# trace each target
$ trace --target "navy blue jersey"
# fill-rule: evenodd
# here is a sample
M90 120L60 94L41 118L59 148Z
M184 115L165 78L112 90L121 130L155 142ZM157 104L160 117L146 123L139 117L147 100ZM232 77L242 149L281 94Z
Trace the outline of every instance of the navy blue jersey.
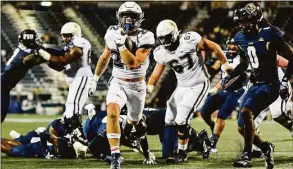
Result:
M278 80L278 73L276 64L277 56L276 49L270 45L270 41L271 42L277 39L282 38L282 34L279 28L275 26L270 26L266 27L260 28L259 32L255 35L245 35L239 32L234 37L235 41L241 48L245 53L245 57L249 57L250 64L252 71L250 78L251 82L272 82Z
M10 89L14 88L17 83L23 78L28 70L34 66L30 65L24 65L23 62L24 58L29 55L32 54L33 51L30 49L24 49L26 48L19 45L17 49L16 48L13 54L9 60L7 65L4 70L3 75L6 76L7 81L6 82Z
M59 118L55 120L50 123L47 127L47 131L48 133L51 127L57 132L58 137L66 135L65 134L65 128L63 120L60 118Z

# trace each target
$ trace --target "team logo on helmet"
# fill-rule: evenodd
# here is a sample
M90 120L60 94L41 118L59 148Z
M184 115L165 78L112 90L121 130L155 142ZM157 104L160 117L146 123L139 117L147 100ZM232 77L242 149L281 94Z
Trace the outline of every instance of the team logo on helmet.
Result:
M257 14L257 7L254 5L256 4L250 3L246 5L244 9L249 15L251 15L256 16Z

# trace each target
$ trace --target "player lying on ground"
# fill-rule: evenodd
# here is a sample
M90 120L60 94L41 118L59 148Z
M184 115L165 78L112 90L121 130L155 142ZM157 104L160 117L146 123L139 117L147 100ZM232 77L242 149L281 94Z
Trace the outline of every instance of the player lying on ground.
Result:
M153 90L155 85L160 77L166 65L169 65L175 72L178 83L177 87L167 102L167 109L165 119L166 125L176 127L178 131L178 153L169 159L175 162L185 162L187 159L187 151L186 153L189 137L189 128L190 120L193 114L198 108L207 95L209 89L210 83L207 77L207 74L203 66L203 61L202 57L198 56L198 52L203 51L213 51L217 57L221 62L225 71L230 72L232 69L219 45L202 37L197 33L191 31L180 35L176 23L170 20L163 20L158 25L156 31L157 37L162 44L156 48L153 53L155 59L157 63L148 83L148 89L150 93Z
M86 108L88 111L88 117L84 125L83 132L87 139L88 139L89 143L88 149L94 156L98 158L102 157L105 161L106 160L112 159L111 154L109 142L108 142L106 129L107 121L106 113L101 112L96 114L94 105L91 104L86 106ZM144 129L143 133L140 129L140 132L136 131L134 127L129 135L124 135L124 132L127 118L126 115L120 115L119 122L121 129L121 139L120 144L125 146L139 150L145 158L142 164L156 164L155 160L155 156L150 152L148 142L146 135L146 129L147 127L143 118L140 120L138 125L143 125Z
M51 135L46 132L46 128L40 127L36 130L30 131L25 135L21 135L15 131L11 131L11 135L14 139L9 139L1 138L1 151L9 156L16 157L29 157L48 158L48 159L57 157L60 158L76 158L77 155L74 149L77 145L82 144L76 140L77 135L68 135L60 137L57 137L51 134Z
M288 81L293 72L293 50L283 39L281 31L277 27L270 24L263 18L262 12L260 6L257 2L244 2L234 11L234 22L236 23L238 31L234 38L235 43L239 45L239 52L241 59L240 63L229 76L222 80L223 87L232 79L236 77L246 70L249 62L253 70L251 75L250 80L253 85L249 88L243 97L240 104L240 109L244 124L244 140L245 144L243 153L239 159L234 162L233 167L252 167L251 156L251 151L253 142L259 143L259 147L264 153L266 168L274 168L274 162L272 154L273 152L273 146L262 141L259 137L254 137L256 136L255 132L254 117L258 116L261 111L265 109L279 97L279 92L282 99L285 99L289 97L288 86ZM280 85L276 63L277 61L277 52L280 52L285 58L289 60L288 67Z

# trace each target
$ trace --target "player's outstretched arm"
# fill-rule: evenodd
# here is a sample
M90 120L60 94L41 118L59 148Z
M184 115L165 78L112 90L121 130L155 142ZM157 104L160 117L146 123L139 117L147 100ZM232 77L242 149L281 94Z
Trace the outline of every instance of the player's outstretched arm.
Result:
M40 56L44 59L50 62L50 63L63 64L65 65L74 61L80 58L83 54L82 49L78 47L74 46L70 49L70 51L68 52L63 56L62 57L53 55L46 51L42 49L41 48L38 52L39 56Z
M89 96L92 96L96 90L97 84L98 81L100 77L105 71L109 63L111 57L109 48L106 45L104 49L104 50L98 61L96 66L95 73L89 84L88 93Z
M147 86L148 92L151 93L154 88L154 87L158 81L161 75L165 68L165 65L158 63L157 63L148 81Z
M229 63L225 55L220 46L216 43L207 39L204 38L203 37L197 46L197 51L210 51L214 53L220 61L223 67L224 71L227 71L225 72L230 73L232 71L232 67Z
M282 79L280 89L280 97L283 99L288 99L290 94L289 95L289 91L288 82L293 73L293 50L291 46L286 42L284 40L282 37L280 37L275 40L271 42L269 47L271 48L275 48L278 52L282 53L285 58L288 59L289 62L285 73Z

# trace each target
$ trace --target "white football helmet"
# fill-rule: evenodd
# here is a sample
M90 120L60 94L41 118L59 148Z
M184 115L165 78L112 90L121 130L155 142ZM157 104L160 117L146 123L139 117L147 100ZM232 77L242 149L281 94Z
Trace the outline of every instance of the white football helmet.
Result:
M136 28L140 27L141 24L144 19L143 20L144 14L141 8L137 3L133 2L126 2L121 5L116 13L116 17L118 21L120 27L127 33L131 31ZM129 18L130 16L130 20Z
M180 31L179 32L176 23L174 21L170 20L166 19L168 20L164 20L159 23L156 29L156 35L157 37L160 41L163 46L170 46L173 41L174 43L177 39L179 35Z
M74 36L81 36L81 28L77 23L73 22L69 22L65 24L64 24L61 29L61 35L64 34L72 34Z

